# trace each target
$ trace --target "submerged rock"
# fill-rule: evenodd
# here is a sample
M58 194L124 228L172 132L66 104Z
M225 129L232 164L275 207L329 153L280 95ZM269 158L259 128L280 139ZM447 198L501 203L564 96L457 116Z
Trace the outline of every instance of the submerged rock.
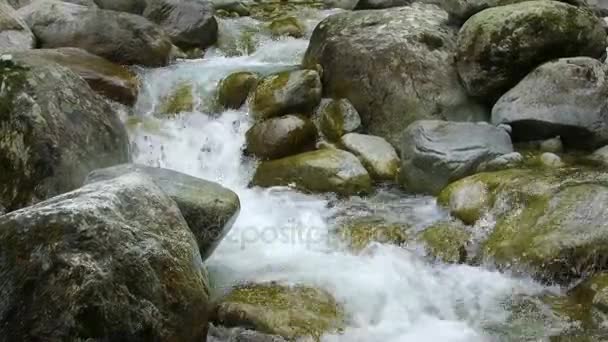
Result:
M407 227L400 224L386 222L385 220L375 217L361 217L363 218L351 219L341 224L338 229L337 233L341 241L345 242L348 247L355 252L359 252L372 243L376 243L391 244L399 246L405 244L408 240Z
M415 3L410 6L381 10L345 12L330 16L322 21L314 30L303 64L308 68L322 67L323 92L326 97L348 99L357 110L368 133L382 137L394 146L398 146L401 133L411 122L422 119L442 119L462 121L473 120L485 120L488 111L469 99L458 78L454 63L457 28L447 25L447 13L433 5Z
M9 4L2 0L0 3L0 52L26 50L35 48L36 42L34 35L27 25Z
M251 153L256 156L263 159L275 159L284 157L302 152L314 146L317 136L317 132L313 123L307 118L297 115L287 115L282 117L272 118L255 124L246 132L247 148L247 152Z
M279 116L284 114L295 113L310 114L320 101L321 97L321 84L319 76L316 71L308 70L297 70L295 71L287 71L265 77L258 84L255 90L252 105L252 113L255 119L264 119Z
M175 114L185 112L190 112L194 110L194 102L193 85L188 82L181 82L172 90L166 96L161 99L161 103L158 112L161 114Z
M129 145L126 130L112 106L101 97L93 92L84 80L68 69L53 63L32 65L21 62L0 61L0 119L0 185L0 205L11 211L74 189L80 186L91 170L129 161Z
M292 185L301 190L315 192L334 192L341 195L350 195L370 192L372 188L370 176L357 158L349 152L328 148L296 155L276 160L263 162L258 166L253 179L253 184L266 187L273 186L283 186Z
M606 51L606 36L600 20L590 10L555 1L540 1L524 2L491 8L478 13L465 22L458 35L457 64L458 72L469 94L490 103L495 101L541 63L560 57L582 56L599 57ZM545 89L535 89L534 94Z
M226 108L239 109L246 101L249 95L258 83L259 76L255 73L251 72L237 72L229 75L220 81L218 88L218 103Z
M22 60L32 64L42 64L52 62L57 63L68 68L77 74L85 80L93 90L106 97L113 100L126 105L133 105L137 99L139 88L139 82L135 73L124 67L114 64L103 58L91 54L82 49L74 48L61 48L57 49L39 49L22 52L12 53L14 60Z
M354 154L359 158L370 174L373 179L380 181L395 181L398 174L400 161L396 151L387 141L382 138L374 136L355 133L349 133L341 137L340 143L343 147Z
M403 133L401 144L401 163L400 180L405 189L416 192L436 194L450 182L473 174L481 163L491 160L499 156L513 152L513 147L509 136L505 130L490 125L486 123L464 123L428 120L421 120L410 125Z
M298 338L310 338L319 339L323 333L334 332L343 326L344 315L340 306L330 294L324 291L309 287L299 285L293 286L285 286L272 283L264 284L249 284L236 287L223 298L219 302L213 313L213 321L224 326L235 327L247 327L265 333L279 335L291 340Z
M304 36L305 32L305 27L303 23L296 17L292 16L288 16L273 20L269 26L270 31L273 37L277 37L288 36L296 38L300 38Z
M0 217L0 265L3 299L0 303L0 341L79 341L98 339L138 341L205 341L207 329L208 291L203 266L195 240L175 203L153 183L138 175L126 175L109 181L94 183L77 190Z
M513 128L512 136L515 141L543 140L559 136L561 141L557 145L563 142L566 146L582 148L596 148L608 144L608 125L606 99L608 95L608 78L606 65L595 59L587 57L558 59L544 64L537 68L499 99L492 109L492 122L496 124L507 123ZM560 152L558 146L547 152Z
M135 173L145 176L155 183L161 190L175 201L190 229L194 234L203 260L209 257L221 241L230 230L240 211L240 202L238 196L230 190L216 183L190 176L176 171L133 164L125 164L93 171L87 176L86 183L90 183L114 179L128 173Z
M319 127L323 135L328 139L332 141L339 141L344 134L355 132L361 128L361 120L357 111L347 99L323 99L316 110L316 115Z
M80 48L119 64L138 64L148 66L162 66L168 63L172 46L171 41L159 27L142 17L128 13L118 12L87 7L54 0L36 1L25 7L21 8L17 12L25 21L34 33L41 48L74 47Z

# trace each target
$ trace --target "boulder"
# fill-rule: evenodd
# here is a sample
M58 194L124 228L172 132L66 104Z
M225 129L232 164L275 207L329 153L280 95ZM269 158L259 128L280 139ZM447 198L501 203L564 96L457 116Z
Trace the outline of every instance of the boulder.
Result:
M606 65L595 59L587 57L576 57L574 58L564 58L545 63L533 71L499 99L492 109L492 123L497 124L506 123L512 127L512 136L515 141L543 140L559 136L565 146L591 149L600 147L608 143L608 105L606 101L608 94L608 75Z
M159 24L168 35L174 44L183 49L199 48L203 49L212 45L217 41L218 29L218 25L214 15L214 8L212 2L201 0L147 0L147 5L144 11L143 16L153 22Z
M146 0L94 0L95 4L101 9L110 10L135 14L142 15L146 7Z
M453 221L439 221L426 228L417 236L417 240L424 245L427 255L438 261L446 263L466 263L468 256L467 246L472 238L472 234L466 230L463 225Z
M308 70L297 70L295 71L286 71L268 76L262 79L258 84L253 95L252 108L252 113L255 119L264 119L290 113L297 113L308 114L317 106L321 99L321 84L319 75L316 71Z
M441 7L448 12L451 18L457 23L463 23L475 14L489 8L507 5L510 4L519 3L528 0L443 0L440 4ZM591 2L586 0L558 0L558 1L571 4L577 6L587 6L586 3Z
M323 99L316 110L315 116L318 122L318 125L323 135L328 139L332 141L339 141L343 134L355 132L361 128L361 120L357 111L348 99L340 99L336 100L332 99Z
M286 16L273 20L269 25L269 29L273 37L277 37L288 36L296 38L300 38L304 36L306 27L304 25L297 17L293 16Z
M539 157L539 160L542 166L546 167L555 168L563 167L565 165L561 158L557 155L553 153L549 152L544 152L546 153L542 153Z
M159 341L204 341L207 333L208 288L204 269L195 240L175 203L152 182L138 175L130 174L110 181L94 183L74 191L0 217L0 272L2 276L0 310L0 341L74 341L97 340Z
M187 81L181 82L174 86L166 96L162 97L158 111L159 114L175 114L185 112L190 112L194 110L194 91L193 86L190 82Z
M213 325L209 325L209 332L207 342L288 342L285 339L277 335L271 335L262 333L252 330L241 328L232 328L216 327Z
M220 81L218 88L218 103L226 108L239 109L246 101L249 95L258 83L259 78L258 74L251 72L237 72L229 75Z
M128 173L135 173L146 176L152 181L166 194L175 201L190 229L194 234L203 260L209 257L219 243L230 230L240 211L240 202L238 196L230 190L225 188L218 184L171 170L132 164L124 164L94 171L87 176L86 183L90 183L114 179Z
M314 147L317 136L317 132L313 123L307 118L297 115L287 115L282 117L272 118L255 124L246 132L247 148L248 152L262 159L276 159L299 153Z
M539 148L541 152L562 153L564 149L562 141L560 136L556 136L558 137L551 138L540 142Z
M598 164L604 166L608 166L608 145L598 149L586 158L596 164Z
M367 193L372 190L371 179L368 173L357 158L349 152L328 148L296 155L276 160L262 162L258 167L253 178L253 184L264 187L292 185L301 190L315 192L333 192L346 196L361 193Z
M70 70L55 63L32 65L20 62L4 61L0 60L0 111L0 184L0 205L11 211L74 189L80 186L91 170L129 161L129 145L126 130L112 106L101 97L93 92L86 82Z
M341 137L340 143L345 149L357 156L368 171L373 179L380 181L395 181L398 174L400 163L398 155L394 148L383 138L374 136L355 133L349 133Z
M11 6L3 0L0 3L0 52L26 50L35 48L36 42L35 36L24 21L19 16Z
M327 8L339 8L349 10L351 10L355 8L359 1L360 0L323 0L323 2Z
M411 0L359 0L357 4L356 9L383 9L392 7L405 6L411 3Z
M227 14L231 16L250 16L250 9L246 1L224 0L210 0L213 4L215 9L217 12L222 11Z
M53 0L36 1L22 8L17 11L34 33L41 48L74 47L80 48L119 64L139 64L147 66L162 66L168 63L172 47L171 41L159 27L142 17L128 13L118 12L87 7Z
M449 183L474 173L480 164L505 154L513 152L513 147L508 133L504 130L485 123L464 123L429 120L421 120L410 125L403 133L401 144L401 165L400 180L402 185L408 190L416 192L436 194Z
M457 28L447 25L447 13L433 5L415 3L410 6L381 10L345 12L330 16L322 21L314 30L303 62L307 68L323 67L322 79L324 95L335 99L346 98L354 105L361 117L362 122L368 133L382 137L394 146L398 146L401 132L413 121L423 119L443 119L455 121L486 120L489 112L470 99L461 85L454 64Z
M519 166L523 163L524 159L521 153L517 152L512 152L497 157L491 160L482 163L477 167L477 172L482 172L497 171L512 168Z
M299 338L312 338L317 340L325 333L335 332L343 326L344 314L341 307L329 293L315 288L300 285L292 286L285 286L274 283L263 283L261 284L249 284L238 286L220 300L212 315L213 321L224 326L235 327L248 327L264 333L279 335L289 340L295 340Z
M39 49L22 52L13 53L12 55L15 60L22 60L28 63L39 64L54 62L68 68L86 81L93 90L106 97L113 100L126 105L133 105L137 99L139 88L139 82L135 73L122 66L114 64L105 59L89 53L84 50L76 48L60 48L58 49Z
M469 94L491 104L516 84L538 65L556 58L576 56L600 57L606 51L606 34L602 27L601 20L588 9L554 1L539 0L522 2L488 9L478 13L465 22L458 35L457 52L457 66L460 77Z
M441 204L449 207L450 214L459 219L466 224L470 225L474 224L480 219L487 209L488 203L491 200L490 195L485 183L480 181L478 182L470 182L463 186L453 189L449 187L441 192L438 197L438 202Z
M355 252L360 252L372 243L390 244L400 246L408 242L408 235L407 231L409 227L395 223L391 223L379 217L370 216L368 217L362 217L351 219L341 223L336 232L340 241L344 242L349 249Z

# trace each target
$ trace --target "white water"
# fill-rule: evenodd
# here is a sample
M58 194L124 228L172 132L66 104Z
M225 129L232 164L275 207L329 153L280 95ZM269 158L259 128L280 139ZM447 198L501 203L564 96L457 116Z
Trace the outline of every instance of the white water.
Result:
M136 162L169 168L218 182L238 193L242 206L241 213L232 230L207 262L217 287L247 281L274 281L314 285L328 290L343 304L348 315L348 327L341 335L325 336L323 341L484 341L507 340L520 341L524 339L499 337L491 332L512 326L508 305L509 299L517 295L533 295L545 289L529 280L513 278L484 268L456 265L429 264L418 251L377 243L356 255L347 251L329 235L333 216L369 213L421 227L446 215L435 206L433 198L408 196L395 191L383 190L371 198L354 198L348 201L339 201L331 197L305 195L286 188L264 189L247 187L256 162L242 158L244 134L251 124L246 110L214 113L213 96L218 80L239 69L268 73L298 64L307 45L307 40L288 39L277 42L261 37L257 51L251 55L224 57L221 50L209 51L205 59L182 62L170 67L147 71L144 75L144 86L136 111L145 118L147 124L131 128L131 137L136 148L134 158ZM195 83L198 102L197 112L183 114L176 118L158 120L152 116L157 102L174 85L185 80ZM221 38L228 41L238 25L254 21L223 21L220 30L226 34ZM318 13L309 22L311 28L325 13ZM538 327L537 336L542 336L543 322Z

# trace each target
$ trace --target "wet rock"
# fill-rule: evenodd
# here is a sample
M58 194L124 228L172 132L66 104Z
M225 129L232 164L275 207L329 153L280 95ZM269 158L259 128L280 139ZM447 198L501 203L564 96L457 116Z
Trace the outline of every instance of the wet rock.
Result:
M507 5L510 4L519 3L526 0L445 0L440 3L441 7L449 13L451 17L458 23L463 23L475 14L489 8ZM571 0L559 1L577 6L586 6L585 1Z
M258 74L251 72L238 72L228 75L226 78L222 79L218 87L218 103L226 108L239 109L244 104L252 90L254 89L258 82L259 77Z
M11 6L3 0L4 1L0 1L0 52L11 51L27 50L35 48L36 42L34 35L27 25L19 16Z
M388 8L392 7L405 6L413 2L409 0L359 0L359 1L356 7L358 9L381 9Z
M235 14L239 16L250 16L250 9L248 5L244 1L222 0L211 0L217 12L218 11L224 11L230 14Z
M74 47L80 48L119 64L138 64L148 66L162 66L168 63L172 45L169 39L159 27L142 17L128 13L103 10L52 0L36 1L17 11L34 33L41 48Z
M207 331L208 289L202 262L194 238L175 203L150 181L137 175L127 175L110 181L94 183L77 190L0 217L0 265L3 299L0 303L0 341L82 341L92 339L104 339L136 341L200 341L205 339Z
M517 152L512 152L497 157L493 159L486 162L482 162L477 168L477 172L482 172L497 171L512 168L519 166L523 163L524 159L521 153Z
M547 152L540 154L539 160L542 166L553 168L563 167L565 164L563 163L561 158L557 155L553 153Z
M427 228L418 235L417 239L424 244L428 255L439 261L446 263L463 263L467 261L467 246L471 238L471 234L462 225L452 221L441 221Z
M587 299L593 306L607 314L608 314L608 273L603 272L592 276L591 277L575 287L571 292L572 296L578 297L578 299Z
M11 211L77 188L81 185L87 173L94 169L128 161L129 153L127 133L114 109L102 98L93 92L84 80L68 69L53 63L39 65L0 60L0 86L3 90L0 94L0 184L0 205Z
M396 151L384 138L356 133L349 133L341 137L340 143L343 147L357 156L368 171L373 179L380 181L395 181L398 173L400 161Z
M361 120L357 111L347 99L340 99L336 100L332 99L323 99L316 111L316 115L319 127L323 135L331 141L339 141L343 134L355 132L361 128Z
M449 207L450 213L455 217L461 220L466 224L471 225L478 221L487 209L491 198L488 190L483 182L469 182L458 187L449 187L441 192L438 197L438 202Z
M360 0L323 0L323 2L327 8L339 8L349 10L353 10L359 1Z
M351 251L360 252L372 243L390 244L399 246L405 244L408 240L407 227L400 224L390 223L380 218L371 216L348 220L340 225L336 232L340 240L345 243Z
M607 165L608 167L608 145L603 147L602 147L593 152L590 156L586 157L590 160L601 165Z
M299 113L306 114L311 113L320 101L321 97L321 84L319 76L316 71L308 70L298 70L294 71L287 71L265 77L258 84L255 90L252 105L252 110L254 118L259 119L264 119L290 113Z
M368 173L355 156L348 152L335 149L322 149L316 151L308 152L276 160L263 162L258 166L253 179L253 184L266 187L292 185L301 190L315 192L334 192L341 195L350 195L371 192L371 179Z
M124 67L114 64L103 58L91 54L82 49L74 48L61 48L57 49L39 49L23 52L13 53L14 60L22 60L28 63L42 64L52 62L57 63L68 68L85 80L93 90L106 97L113 100L126 105L133 105L137 99L139 88L139 82L135 73Z
M606 50L606 35L599 19L590 10L554 1L527 1L519 3L487 9L471 17L463 26L458 34L457 63L458 72L469 94L490 103L495 101L541 63L560 57L581 56L600 57ZM535 89L535 94L547 88Z
M95 4L102 9L111 10L121 12L125 12L140 15L142 15L146 6L146 0L94 0Z
M148 0L147 5L143 13L144 17L157 24L167 33L173 43L177 46L183 49L206 48L212 45L217 41L218 29L218 25L214 15L214 7L212 3L208 1L194 0Z
M457 28L447 25L447 13L433 5L415 3L410 6L382 10L345 12L328 17L315 28L303 64L310 69L319 64L323 70L322 78L324 95L335 99L346 98L354 105L361 117L362 122L368 133L385 138L394 146L398 146L401 133L411 122L422 119L444 119L456 121L483 120L487 119L488 111L469 99L459 82L454 63Z
M247 327L265 333L279 335L290 340L298 338L310 338L319 339L322 334L335 331L343 325L343 312L339 305L329 293L313 288L299 285L293 286L285 286L272 283L264 284L249 284L236 287L222 299L214 310L213 321L224 326L235 327Z
M596 148L608 143L608 121L605 117L607 109L605 99L608 95L608 84L606 66L596 59L584 57L558 59L544 64L537 68L499 99L492 110L492 120L493 124L508 123L513 129L512 136L515 141L541 140L560 136L561 140L566 146L584 148Z
M135 173L143 175L152 181L166 194L175 201L190 229L194 234L203 260L209 257L223 238L230 230L240 211L240 202L238 196L233 192L216 183L204 180L171 170L134 164L124 164L94 171L87 176L86 183L90 183L110 180L129 173Z
M255 124L246 132L247 147L247 151L260 158L265 159L275 159L284 157L302 152L314 146L317 136L316 128L310 120L304 117L297 115L287 115L282 117L272 118Z
M485 123L464 123L428 120L421 120L410 125L403 133L401 144L401 162L400 181L405 189L416 192L436 194L450 182L465 177L474 173L480 164L505 154L513 152L513 148L509 135L503 130Z
M175 114L185 112L189 112L193 111L194 107L194 93L193 85L188 82L182 82L177 84L174 89L170 91L171 92L161 99L161 103L159 109L159 114Z
M240 328L231 328L231 329L210 325L208 337L207 341L210 342L287 342L285 339L277 335L271 335L258 332L257 331Z
M556 137L552 138L541 142L539 147L540 151L544 152L559 153L563 152L563 144L559 135Z
M269 26L270 31L273 37L277 37L288 36L296 38L300 38L304 36L305 32L305 27L303 23L297 18L293 16L289 16L276 19L271 22Z

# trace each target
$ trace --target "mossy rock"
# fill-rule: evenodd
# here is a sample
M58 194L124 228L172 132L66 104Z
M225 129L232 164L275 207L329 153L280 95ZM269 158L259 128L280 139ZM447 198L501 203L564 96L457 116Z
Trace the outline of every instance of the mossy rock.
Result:
M250 93L256 86L259 78L258 74L251 72L237 72L229 75L220 82L218 88L218 103L226 108L239 109L245 102Z
M322 149L315 151L307 152L276 160L262 162L258 167L253 178L252 184L265 187L276 186L287 186L292 185L301 190L312 192L333 192L346 196L356 194L369 193L372 189L371 179L368 173L357 158L349 152L335 149Z
M340 99L336 100L332 99L323 99L316 110L316 114L320 130L327 139L336 142L345 134L355 132L361 128L361 119L357 111L348 99Z
M417 235L417 240L423 243L429 256L437 260L447 263L463 263L467 261L467 246L472 237L470 232L467 231L463 225L452 221L441 221L430 226Z
M395 223L390 223L380 217L364 217L348 220L340 224L336 232L339 239L347 244L350 250L357 252L361 251L366 247L372 243L377 243L390 244L400 246L404 244L408 241L407 226Z
M481 181L458 182L453 186L449 186L440 193L438 197L438 203L445 206L449 207L451 215L461 220L466 224L472 225L479 220L488 208L491 199L486 184Z
M280 18L274 20L270 23L269 28L273 37L277 37L288 36L296 38L300 38L304 36L305 32L305 27L303 23L297 18L293 16L288 16Z
M182 82L177 85L169 94L162 99L159 109L159 114L175 114L183 112L190 112L194 110L194 102L193 85L188 82Z
M400 168L400 160L396 151L386 140L380 137L355 133L347 133L340 140L340 146L356 155L368 171L373 179L377 181L396 181Z
M251 4L250 8L251 16L256 19L263 21L270 21L287 16L294 16L299 14L308 9L322 9L326 6L323 1L306 0L296 1L291 0L289 1L262 1Z
M286 286L273 283L265 283L263 284L250 284L238 286L220 300L212 316L212 320L219 324L230 327L247 327L261 332L283 336L288 339L309 338L319 341L321 336L325 333L337 332L344 326L344 314L342 308L329 293L315 288L300 285L292 286Z
M316 127L308 118L297 115L287 115L282 117L272 118L255 124L246 132L247 148L247 152L263 159L276 159L299 153L313 148L317 137Z

